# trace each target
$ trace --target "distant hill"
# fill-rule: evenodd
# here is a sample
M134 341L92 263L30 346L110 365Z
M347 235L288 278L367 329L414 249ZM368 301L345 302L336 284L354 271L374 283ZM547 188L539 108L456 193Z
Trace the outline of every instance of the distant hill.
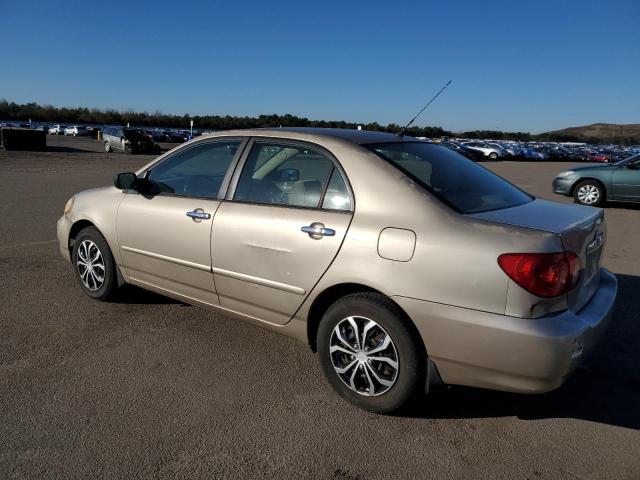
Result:
M553 137L560 140L573 141L582 141L594 143L617 143L640 144L640 124L630 124L624 125L600 123L596 123L591 125L572 127L540 134L540 137Z

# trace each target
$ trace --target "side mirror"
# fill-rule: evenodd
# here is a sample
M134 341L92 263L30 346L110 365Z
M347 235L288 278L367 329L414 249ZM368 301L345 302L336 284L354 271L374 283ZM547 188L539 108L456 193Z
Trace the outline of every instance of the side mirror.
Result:
M125 172L127 173L120 173L115 176L114 181L114 186L121 190L136 190L138 180L135 173Z

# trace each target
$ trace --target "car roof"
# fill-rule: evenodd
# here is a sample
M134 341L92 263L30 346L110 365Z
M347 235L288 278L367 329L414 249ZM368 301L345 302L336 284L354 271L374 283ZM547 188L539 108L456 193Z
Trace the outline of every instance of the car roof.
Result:
M394 133L374 131L349 129L331 128L297 127L280 127L282 128L255 129L263 134L265 131L299 133L329 137L340 138L358 144L390 143L412 141L421 142L417 138L410 136L400 136Z

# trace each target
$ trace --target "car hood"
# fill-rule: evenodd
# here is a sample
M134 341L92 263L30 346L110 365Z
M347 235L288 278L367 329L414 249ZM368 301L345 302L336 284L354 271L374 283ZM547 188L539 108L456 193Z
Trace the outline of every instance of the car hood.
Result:
M590 223L602 216L602 211L597 208L572 204L566 204L539 199L535 199L529 203L505 209L470 214L469 216L476 219L544 231L560 235L566 232L580 227L585 224Z
M105 191L112 190L114 186L108 185L110 186L95 187L83 190L75 194L76 197L81 196L90 195L98 193Z
M608 170L615 167L610 164L606 164L608 165L583 165L572 167L565 170L568 171L572 171L576 172L585 171L590 170L588 171L597 170Z

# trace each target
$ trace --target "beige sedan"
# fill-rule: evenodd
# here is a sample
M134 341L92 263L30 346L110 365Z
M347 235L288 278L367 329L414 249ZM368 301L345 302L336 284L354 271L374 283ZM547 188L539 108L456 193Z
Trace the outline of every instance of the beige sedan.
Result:
M112 186L81 192L70 199L57 226L61 252L72 264L81 289L93 299L108 300L125 284L135 285L256 324L302 340L319 353L321 367L329 382L342 397L362 408L377 412L393 412L434 384L456 384L527 393L545 392L560 386L601 335L611 315L617 288L615 276L599 266L606 235L604 213L597 208L560 204L534 198L480 166L447 149L417 139L385 133L326 129L260 129L217 133L188 142L133 173L120 173Z

